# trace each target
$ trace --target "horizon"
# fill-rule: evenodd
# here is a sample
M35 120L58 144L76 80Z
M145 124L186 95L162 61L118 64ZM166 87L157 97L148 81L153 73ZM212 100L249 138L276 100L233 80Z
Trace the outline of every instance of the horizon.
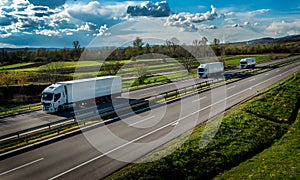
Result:
M3 0L0 4L0 38L1 36L0 48L71 48L73 41L78 40L83 48L98 42L97 46L108 47L110 43L117 47L133 41L136 36L142 39L150 39L165 40L174 37L180 40L180 44L191 44L191 38L198 39L206 36L210 43L215 37L223 43L230 43L241 42L270 37L275 38L283 37L300 34L300 2L293 0L288 2L284 2L277 0L271 2L251 1L242 1L232 0L225 2L213 0L205 0L201 2L189 0L183 2L167 1L134 1L112 0L108 1L96 0L75 0L51 1L47 2L39 0Z

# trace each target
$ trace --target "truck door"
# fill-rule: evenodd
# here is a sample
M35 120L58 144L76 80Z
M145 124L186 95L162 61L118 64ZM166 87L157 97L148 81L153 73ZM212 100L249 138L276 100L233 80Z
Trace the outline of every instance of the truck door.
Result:
M62 105L61 107L62 103L60 100L61 100L61 95L62 97L61 93L55 93L54 96L54 108L58 110L60 107L60 111L61 109Z

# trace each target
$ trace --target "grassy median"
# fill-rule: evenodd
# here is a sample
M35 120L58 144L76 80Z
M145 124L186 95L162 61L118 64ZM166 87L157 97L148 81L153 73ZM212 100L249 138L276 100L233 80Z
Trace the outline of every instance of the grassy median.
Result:
M199 145L200 139L203 134L204 125L200 125L194 129L192 134L184 144L171 154L156 161L147 163L133 164L128 166L112 175L107 179L190 179L211 178L215 177L249 159L256 155L269 150L275 152L270 148L275 148L278 152L282 150L289 151L288 147L293 144L299 144L299 134L292 134L291 131L299 133L300 129L299 125L294 124L299 109L300 89L300 73L293 76L251 99L251 100L225 113L221 124L217 133L207 146L200 148ZM295 153L299 155L299 145L292 148L288 158L292 167L285 170L281 177L284 178L289 177L289 172L295 172L295 168L298 169L300 164ZM151 158L162 155L170 147L166 147L165 149L152 154L146 158ZM255 168L250 164L246 165L240 171L244 169L249 169L249 175L256 173L260 175L260 171L250 171L251 168ZM269 170L269 174L277 174L279 173L275 166ZM265 154L263 159L272 159L271 154ZM272 144L279 140L280 147ZM259 158L256 162L256 167L260 165ZM291 135L290 141L285 137ZM297 172L291 177L297 177ZM211 136L208 132L205 136ZM263 173L259 177L265 177ZM238 177L233 179L244 179ZM172 144L176 146L176 143L169 143ZM278 157L278 159L285 157ZM286 135L281 139L284 134Z

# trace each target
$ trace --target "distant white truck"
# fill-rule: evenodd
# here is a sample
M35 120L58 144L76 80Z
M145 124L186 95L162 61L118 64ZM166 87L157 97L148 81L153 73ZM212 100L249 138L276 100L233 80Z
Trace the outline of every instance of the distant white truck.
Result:
M113 96L117 96L121 95L122 89L122 80L120 76L104 76L106 77L101 77L75 80L55 83L49 86L43 90L41 100L43 112L44 111L51 113L62 111L68 108L72 108L80 104L85 103L89 103L91 102L96 103L109 100Z
M247 68L254 68L256 64L256 58L244 58L240 60L240 68L244 69Z
M200 64L200 66L198 68L198 77L200 78L204 78L211 77L217 75L221 75L224 71L224 67L223 62L214 62L212 63Z

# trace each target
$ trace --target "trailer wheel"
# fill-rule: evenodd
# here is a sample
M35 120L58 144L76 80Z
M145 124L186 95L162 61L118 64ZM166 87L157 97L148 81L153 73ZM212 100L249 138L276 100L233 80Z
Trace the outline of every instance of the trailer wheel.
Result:
M63 106L60 105L58 108L58 112L62 112L63 110Z

